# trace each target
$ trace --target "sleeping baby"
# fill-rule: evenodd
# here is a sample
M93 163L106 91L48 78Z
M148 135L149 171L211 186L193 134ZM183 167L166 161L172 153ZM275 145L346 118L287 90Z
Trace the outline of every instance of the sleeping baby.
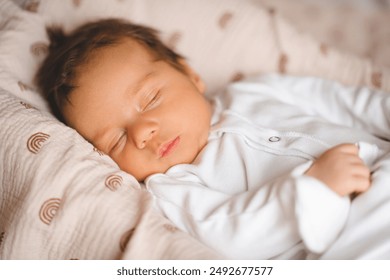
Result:
M326 256L332 259L332 252L342 247L344 237L351 243L345 251L346 258L359 258L375 251L375 244L366 249L356 245L371 237L369 232L359 232L350 238L356 227L364 226L365 208L360 206L374 189L384 189L378 174L388 174L390 143L390 95L365 88L348 88L334 82L313 78L267 75L231 84L209 101L205 96L206 87L199 75L188 65L184 58L163 44L154 29L115 19L108 19L85 24L66 36L61 30L52 29L49 33L51 41L49 53L37 75L37 82L49 102L55 116L78 132L98 149L110 156L121 168L142 182L155 198L155 206L181 229L188 232L224 256L235 259L291 259ZM380 251L374 258L390 258L390 244L387 251Z

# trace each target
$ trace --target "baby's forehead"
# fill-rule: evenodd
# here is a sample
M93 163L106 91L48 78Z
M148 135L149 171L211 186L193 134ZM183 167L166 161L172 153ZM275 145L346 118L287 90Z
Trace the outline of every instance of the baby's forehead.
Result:
M125 40L116 44L104 47L98 50L90 57L89 61L79 67L74 78L74 88L69 96L71 100L75 98L82 100L87 97L94 98L99 92L103 91L107 93L136 91L135 88L141 79L156 71L157 60L148 52L146 47L134 40ZM86 97L75 97L78 95L83 95Z
M115 53L123 57L123 59L128 59L132 56L135 56L140 59L143 59L147 62L152 62L157 60L158 56L154 50L153 50L145 44L133 38L123 37L112 43L92 49L87 55L84 61L80 66L80 68L89 67L94 67L100 64L103 57L114 57ZM80 75L83 73L79 73Z

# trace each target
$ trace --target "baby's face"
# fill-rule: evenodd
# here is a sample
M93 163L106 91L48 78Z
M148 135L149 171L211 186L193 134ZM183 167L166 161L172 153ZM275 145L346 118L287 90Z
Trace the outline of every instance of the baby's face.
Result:
M173 165L184 163L191 163L207 142L210 125L210 105L203 95L204 87L199 77L186 65L187 74L179 71L165 61L156 61L146 48L138 43L131 40L126 40L122 43L99 50L87 64L80 69L76 83L77 87L69 97L70 103L66 105L63 112L66 122L100 150L111 156L121 169L133 175L140 181L154 173L164 172Z

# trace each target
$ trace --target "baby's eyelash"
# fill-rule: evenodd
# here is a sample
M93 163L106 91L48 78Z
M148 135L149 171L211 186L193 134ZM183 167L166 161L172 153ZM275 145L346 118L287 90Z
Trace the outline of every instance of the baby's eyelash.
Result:
M115 151L118 148L122 141L124 141L124 136L125 138L127 134L125 131L118 139L115 143L110 150L110 153Z
M144 109L147 109L153 105L157 102L160 96L160 91L157 91L151 95L152 97L150 99L147 103Z

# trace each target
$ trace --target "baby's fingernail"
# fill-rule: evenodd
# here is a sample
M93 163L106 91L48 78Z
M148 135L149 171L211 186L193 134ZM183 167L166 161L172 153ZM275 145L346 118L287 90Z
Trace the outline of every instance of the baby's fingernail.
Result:
M354 144L356 145L355 146L359 149L360 149L360 146L358 142Z

